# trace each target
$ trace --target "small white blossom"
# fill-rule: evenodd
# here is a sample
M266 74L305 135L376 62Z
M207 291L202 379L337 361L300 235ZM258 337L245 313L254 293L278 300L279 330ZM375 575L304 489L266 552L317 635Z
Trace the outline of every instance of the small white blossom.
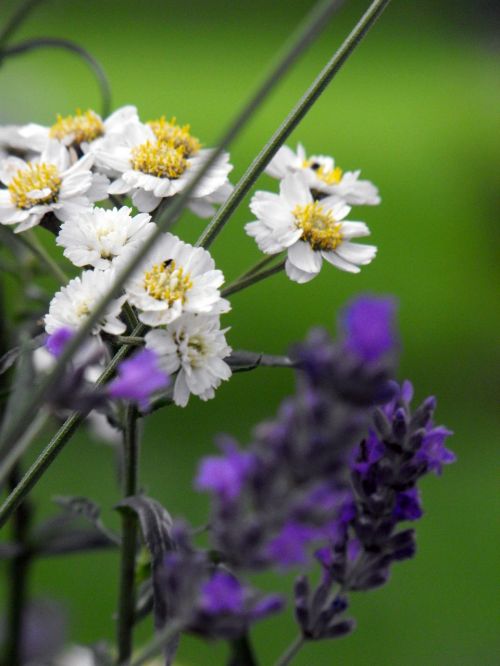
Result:
M97 304L112 286L115 276L115 272L111 269L106 271L84 271L80 276L73 279L56 293L49 306L49 312L45 317L45 330L50 334L60 328L67 327L75 331L82 326ZM103 317L97 322L92 330L92 334L97 334L102 330L113 335L123 334L127 326L118 318L127 296L123 295L109 304Z
M143 213L133 216L131 208L125 207L111 209L93 208L79 214L70 220L62 224L56 240L57 244L65 248L64 255L75 265L79 267L90 266L100 270L105 270L110 267L114 260L131 247L135 247L143 243L155 229L155 225L150 222L150 215Z
M376 186L368 180L359 180L360 170L345 172L336 165L332 157L320 155L314 155L307 157L304 147L298 143L296 154L287 146L282 146L278 151L266 169L266 173L273 177L282 179L291 173L303 173L310 190L336 197L349 205L378 205L381 200Z
M210 156L213 151L200 148L200 144L185 128L181 128L173 123L162 119L146 124L134 122L125 126L122 132L107 138L96 148L95 153L98 167L116 175L117 179L109 187L109 194L131 194L134 205L142 212L150 212L156 208L163 198L174 196L183 190L196 173ZM226 190L220 189L228 184L228 174L232 169L228 153L223 153L195 189L192 198L195 206L208 197L212 197L211 203L216 203L221 194L227 197ZM173 138L168 138L168 127L174 127Z
M344 220L352 209L335 197L326 197L318 201L314 201L303 173L289 175L280 183L280 195L265 192L256 192L249 207L259 220L246 224L245 229L256 241L260 249L267 254L275 254L287 249L286 274L294 281L301 283L308 282L319 273L324 259L341 270L356 273L360 271L359 266L370 263L376 254L376 246L352 243L351 239L369 235L369 230L365 223Z
M217 314L229 310L229 303L220 296L220 288L224 281L223 273L215 267L215 263L208 251L200 247L194 247L182 241L174 235L168 233L161 236L147 256L138 266L125 288L129 302L139 309L139 320L150 326L157 326L169 324L180 316L183 312ZM125 261L131 252L122 254L120 262Z
M60 221L65 221L88 209L93 202L107 198L107 191L108 180L104 175L92 173L93 156L87 155L71 165L68 150L58 141L53 140L48 143L46 149L35 160L28 162L16 157L9 157L0 162L0 181L6 185L6 189L0 189L0 223L8 225L17 224L16 232L24 231L38 224L45 215L52 212Z
M136 106L125 106L118 109L104 120L93 109L85 112L78 111L75 115L64 116L59 115L55 123L50 127L32 123L19 128L19 133L28 148L33 151L42 152L46 147L48 142L52 139L56 139L69 148L80 150L85 153L89 151L106 137L120 132L127 123L139 121Z
M146 347L154 351L159 357L160 366L168 373L172 375L176 373L173 397L176 404L183 407L187 405L191 393L204 400L214 398L215 390L223 380L228 380L232 374L230 367L223 361L232 351L226 342L225 333L228 329L221 330L218 316L184 314L165 329L156 329L147 333L145 337Z

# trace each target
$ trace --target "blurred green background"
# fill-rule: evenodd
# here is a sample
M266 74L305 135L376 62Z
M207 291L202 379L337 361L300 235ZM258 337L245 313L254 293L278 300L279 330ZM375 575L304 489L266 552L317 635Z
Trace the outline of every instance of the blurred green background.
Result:
M498 334L497 250L498 106L500 99L498 46L489 25L498 15L488 1L473 3L400 0L393 3L288 143L302 141L310 152L333 154L344 169L359 168L380 187L382 206L356 210L355 219L365 219L380 250L376 261L357 277L326 267L318 278L301 287L280 276L233 297L229 339L232 347L283 353L314 324L333 328L336 309L360 291L395 294L399 301L403 347L400 376L413 379L418 399L435 392L439 399L438 419L456 432L451 444L459 459L440 479L427 478L423 490L426 515L418 526L418 558L397 566L386 588L352 598L352 612L360 625L353 636L335 643L308 645L294 662L299 666L355 665L386 666L491 666L499 662L495 634L495 454L495 357ZM174 115L210 146L253 90L271 59L312 3L307 1L153 0L47 0L28 20L18 36L60 36L79 41L103 63L112 83L114 106L136 103L143 119ZM142 481L147 492L165 503L171 513L201 525L206 516L206 498L193 494L190 484L199 456L213 452L214 434L224 430L247 442L254 424L270 416L294 385L291 372L265 369L233 377L209 404L193 400L187 409L167 409L151 418L146 427L142 456ZM5 62L0 70L0 122L53 122L55 114L98 106L96 86L83 64L67 53L42 51ZM50 595L64 602L71 613L71 640L84 642L113 637L117 556L109 553L39 562L34 569L31 584L33 595ZM231 147L234 183L369 3L350 0ZM40 517L54 512L52 495L81 494L102 502L107 523L118 524L111 507L120 499L115 482L112 450L81 434L73 440L35 490ZM245 202L212 247L216 261L230 280L255 261L259 253L241 228L251 217ZM291 612L257 627L253 637L264 666L273 663L295 633ZM225 663L226 647L185 638L178 657L183 666ZM204 223L186 215L177 232L192 242ZM289 592L291 578L267 577L262 586ZM276 182L262 176L258 188L276 188ZM0 7L1 21L16 3L4 2ZM143 626L137 636L146 637L151 628Z

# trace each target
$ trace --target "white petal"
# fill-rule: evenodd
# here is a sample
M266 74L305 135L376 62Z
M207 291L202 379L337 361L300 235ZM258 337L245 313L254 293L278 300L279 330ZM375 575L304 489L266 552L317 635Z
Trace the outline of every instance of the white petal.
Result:
M280 194L285 200L292 210L298 205L305 205L312 202L313 199L305 178L301 172L289 175L280 183Z
M319 273L322 265L322 258L320 252L315 252L307 242L299 241L288 248L288 259L294 266L307 273Z
M365 265L371 263L377 252L377 247L372 245L365 245L347 242L345 241L336 248L336 253L343 259L349 262L359 265Z
M329 252L323 252L323 258L331 264L338 268L347 272L356 273L360 272L359 267L343 259L337 255L335 251Z
M285 270L287 275L291 280L300 284L306 283L313 279L318 273L310 273L300 270L289 261L287 259L285 266Z

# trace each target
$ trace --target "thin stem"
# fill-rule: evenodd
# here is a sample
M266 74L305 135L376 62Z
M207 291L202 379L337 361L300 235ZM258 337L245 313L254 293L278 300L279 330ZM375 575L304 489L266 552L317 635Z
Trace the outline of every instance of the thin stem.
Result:
M131 336L122 335L114 337L118 343L133 346L143 346L145 341L143 337L137 336Z
M244 289L283 270L285 266L285 259L278 264L260 272L252 274L245 278L230 285L224 290L222 292L222 296L226 297Z
M66 420L46 447L31 466L20 481L6 499L0 509L0 528L4 525L12 513L56 458L88 414L83 412L73 412ZM123 359L130 349L129 345L124 345L118 350L113 358L104 370L96 382L96 387L102 385L111 377L119 362ZM134 331L134 335L140 335L144 329L142 325Z
M246 278L260 271L275 260L279 255L274 254L272 255L267 255L261 260L248 270L235 279L233 284L237 283Z
M227 666L257 666L258 663L253 650L249 636L245 634L245 635L231 641L231 655Z
M218 148L213 151L200 170L189 181L185 189L169 203L161 207L161 215L155 220L157 227L155 231L137 251L117 275L113 285L94 307L92 313L67 345L53 369L30 397L23 409L20 409L15 420L0 442L0 446L13 441L19 437L31 415L37 408L44 396L59 379L66 364L85 340L98 320L103 316L110 301L118 295L123 284L132 274L139 263L156 243L159 237L184 208L193 192L209 170L250 119L255 111L262 103L300 55L314 38L326 26L326 20L340 4L335 0L330 0L317 6L299 30L296 39L294 39L247 104L237 116L218 143Z
M130 304L126 301L123 307L123 314L124 314L130 329L135 329L140 323L134 310Z
M22 234L12 234L18 242L23 245L35 256L41 261L60 284L65 285L68 281L68 277L64 271L50 255L39 241L34 233L30 229Z
M175 636L182 630L182 623L176 621L172 621L167 624L160 632L158 632L151 642L144 647L134 659L121 662L119 666L142 666L159 654L170 641Z
M101 98L101 112L104 118L109 115L111 108L111 90L107 76L101 64L87 51L79 45L69 40L60 38L36 38L27 40L13 46L5 48L0 54L0 60L9 57L21 55L40 48L59 48L74 53L84 60L92 71L98 84Z
M27 594L28 577L31 560L30 550L26 546L31 520L31 508L28 502L23 502L18 508L14 515L12 526L12 539L14 543L20 546L20 551L12 560L9 566L8 586L7 627L5 653L5 663L11 666L22 666L22 650L23 626L25 617ZM14 469L8 482L11 487L15 487L18 481L19 469Z
M47 409L41 409L38 413L20 439L15 443L13 447L6 452L0 462L0 487L4 481L15 467L17 463L46 424L50 415Z
M0 31L0 52L15 32L28 17L30 11L44 0L24 0L18 8ZM1 61L1 52L0 54L0 63Z
M135 572L137 537L137 519L134 513L130 511L123 511L122 516L121 566L117 637L118 651L118 664L128 659L132 653L133 641L133 630L135 610ZM137 424L138 412L134 405L127 406L123 445L124 472L123 485L123 498L136 495L138 491L139 441Z
M304 645L305 641L304 637L302 635L298 635L292 643L288 647L278 660L274 666L286 666L291 663L293 659Z
M364 15L340 47L289 114L277 129L258 155L253 161L224 204L220 207L212 220L200 237L196 244L206 248L210 246L269 162L307 113L379 17L391 0L374 0Z

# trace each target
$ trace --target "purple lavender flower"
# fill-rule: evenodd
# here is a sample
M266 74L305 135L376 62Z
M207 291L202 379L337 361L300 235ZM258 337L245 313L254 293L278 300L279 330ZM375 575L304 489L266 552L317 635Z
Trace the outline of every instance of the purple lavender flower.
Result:
M282 567L286 567L305 564L308 560L308 548L313 541L317 540L320 535L318 530L306 525L290 521L282 529L279 534L270 541L267 547L267 552L270 558L277 564Z
M238 497L245 481L253 468L253 455L238 450L234 443L228 442L221 446L225 454L224 456L214 456L206 457L201 461L195 481L195 486L198 490L214 492L223 501L231 501Z
M151 350L143 349L121 363L118 367L118 377L111 382L108 387L108 393L111 397L123 399L138 403L141 410L146 411L150 405L150 400L153 393L168 386L170 379L168 375L160 369L157 355Z
M422 517L423 511L421 505L419 490L415 487L403 492L397 493L395 500L395 506L393 512L393 516L396 521L417 520Z
M58 358L62 353L65 347L74 335L74 331L66 327L63 327L58 329L52 334L48 336L45 342L45 347L54 357Z
M456 461L456 457L454 453L446 448L444 444L447 437L451 436L453 432L441 426L429 429L423 439L421 447L415 456L416 460L425 462L429 471L433 471L439 476L442 472L443 465L452 463Z
M226 613L239 613L243 609L244 601L244 589L240 582L233 576L223 571L217 571L210 580L203 585L201 593L200 606L202 610L212 615L216 615Z
M345 335L345 347L361 360L370 363L378 361L382 356L395 348L397 340L394 322L395 318L396 304L394 298L371 296L361 296L350 302L344 310L340 319L340 323Z

